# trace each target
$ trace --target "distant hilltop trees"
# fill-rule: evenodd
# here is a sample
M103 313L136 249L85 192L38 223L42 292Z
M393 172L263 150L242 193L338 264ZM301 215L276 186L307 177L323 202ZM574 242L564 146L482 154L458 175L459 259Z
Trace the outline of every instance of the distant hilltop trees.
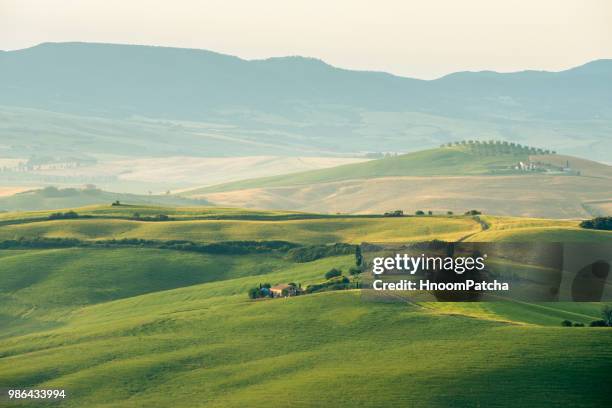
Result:
M611 215L606 217L597 217L590 220L581 221L580 225L582 228L591 229L603 230L612 231L612 219Z
M465 148L479 155L500 155L504 154L521 155L545 155L556 154L556 151L523 145L517 143L499 140L463 140L459 141L451 142L440 145L440 148L457 146Z

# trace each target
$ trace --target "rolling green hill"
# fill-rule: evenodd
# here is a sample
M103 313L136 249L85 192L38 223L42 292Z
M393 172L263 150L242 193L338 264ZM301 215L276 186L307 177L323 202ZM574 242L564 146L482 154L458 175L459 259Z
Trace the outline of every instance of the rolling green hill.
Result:
M112 239L135 238L172 240L181 239L203 242L242 240L290 240L294 242L317 244L321 243L375 241L425 240L435 237L452 240L480 230L478 224L467 218L361 218L339 217L331 219L326 218L316 219L274 221L208 220L153 222L111 219L58 220L6 225L0 229L0 239L17 239L21 237L32 238L40 237L92 239Z
M564 405L590 407L604 406L609 399L607 379L612 355L610 328L562 328L561 320L586 323L599 318L600 303L562 303L536 304L513 302L479 303L382 303L366 301L356 290L334 291L282 299L248 300L246 290L261 283L319 283L324 273L334 267L346 272L355 262L352 255L330 257L298 264L280 253L215 254L146 247L137 245L0 250L0 387L64 388L70 397L61 406L78 407L204 406L208 407L333 406L487 407ZM39 221L31 214L12 214L0 228L0 240L57 236L90 240L132 237L161 240L192 239L204 242L248 239L284 239L304 243L375 240L403 241L455 237L498 239L493 233L561 230L580 234L576 222L484 216L489 228L484 231L472 217L368 217L249 211L237 209L97 206L75 209L76 213L108 218ZM172 214L176 221L157 222L126 220L132 211ZM612 233L607 232L606 241L612 243ZM224 219L200 219L196 217L220 217Z
M133 204L139 204L179 206L181 205L186 206L206 205L208 203L204 200L196 200L168 195L143 195L123 193L117 193L109 192L94 188L87 188L83 189L73 188L65 188L47 187L45 188L26 191L9 196L0 197L0 216L2 211L28 211L62 209L104 203L111 203L118 200L121 202Z
M437 176L460 175L476 175L489 174L497 167L510 166L518 162L528 160L528 153L504 154L496 156L480 155L462 146L455 146L427 150L360 163L339 166L332 168L297 173L235 182L189 191L185 195L194 196L210 192L219 192L251 188L303 185L341 181L354 179L386 177L391 176Z
M512 216L560 218L584 218L596 215L606 215L606 204L612 196L612 166L586 160L554 154L541 154L536 150L499 143L475 143L449 146L359 163L312 171L228 183L184 192L185 196L206 199L219 206L236 205L255 208L286 209L315 212L380 213L399 208L410 214L417 210L431 210L437 213L452 211L462 213L468 209L477 208L489 214ZM515 169L519 162L534 164L535 170L524 171ZM562 170L569 163L569 171Z
M572 221L545 220L543 219L527 219L511 217L495 217L485 216L481 218L490 225L489 229L477 233L467 238L466 241L481 242L611 242L611 234L607 231L585 229L579 227L578 222Z

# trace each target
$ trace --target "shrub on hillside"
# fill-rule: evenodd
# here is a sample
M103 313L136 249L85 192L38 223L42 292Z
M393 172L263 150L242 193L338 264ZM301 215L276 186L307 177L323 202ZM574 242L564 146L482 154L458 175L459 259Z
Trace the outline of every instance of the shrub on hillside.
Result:
M362 272L360 268L355 266L351 266L353 267L350 267L348 272L349 272L350 275L356 275L361 273Z
M262 294L260 288L256 288L258 287L249 289L248 294L249 298L252 299L260 298Z
M354 245L342 243L338 243L330 245L316 245L292 248L287 255L288 259L297 262L309 262L326 257L351 254L356 250Z
M331 279L335 277L341 276L342 273L341 270L334 268L333 268L324 274L326 280L327 279Z
M419 216L424 215L425 215L425 212L421 210L417 210L416 212L415 210L415 215Z
M403 210L393 210L395 211L385 212L384 215L386 217L400 217L404 216Z
M593 321L588 325L591 327L606 327L607 325L605 321L603 320L595 320L597 321Z
M612 230L612 217L608 216L609 217L597 217L590 220L581 221L580 226L583 228L589 229L604 230L608 230L608 231Z
M482 213L481 211L475 210L470 210L466 212L465 211L465 215L473 215L471 216L477 215L481 215Z
M341 276L336 276L329 279L325 282L320 283L316 284L308 285L305 291L307 293L312 293L321 291L338 290L348 289L351 285L350 281L347 277Z
M50 214L48 218L49 220L64 219L74 219L79 217L79 216L76 212L72 211L70 211L63 213L59 212Z
M570 327L572 326L572 322L568 320L563 320L561 323L562 326L566 327Z
M610 305L605 305L602 310L602 314L603 320L606 324L608 326L612 326L612 307L608 306Z

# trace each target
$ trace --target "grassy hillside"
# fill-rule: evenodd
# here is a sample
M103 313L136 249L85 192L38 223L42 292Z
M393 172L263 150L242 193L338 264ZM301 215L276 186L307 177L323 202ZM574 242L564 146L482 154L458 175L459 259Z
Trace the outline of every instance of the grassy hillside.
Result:
M16 305L24 305L23 313L34 308L38 315L43 308L47 314L50 309L79 306L134 296L145 293L212 281L266 273L289 265L282 257L265 254L234 257L227 255L215 255L143 248L124 248L102 249L69 248L45 250L14 251L8 256L2 257L0 268L0 293L12 293L10 301Z
M255 208L286 209L315 212L381 213L393 209L401 209L409 213L419 210L432 210L437 213L451 211L463 213L466 209L477 208L489 214L531 217L578 218L606 214L606 204L612 196L612 167L587 160L553 154L535 155L536 149L500 144L473 143L450 146L360 163L340 166L332 168L265 178L246 180L183 192L186 196L206 199L218 205L236 205ZM522 171L513 169L520 161L533 163L539 168L535 171ZM561 171L569 161L571 171Z
M482 218L490 225L489 229L475 234L467 238L466 241L481 242L592 242L612 242L612 234L608 231L603 231L580 228L577 221L564 221L537 219L528 219L512 217L488 217L486 216Z
M306 263L293 263L281 253L213 254L134 246L111 247L0 250L0 387L66 388L69 398L61 406L74 407L208 406L215 407L338 406L488 407L565 405L591 407L605 406L609 398L606 378L612 357L611 338L608 328L562 328L561 320L587 323L599 317L600 303L565 303L533 304L514 302L448 304L375 303L366 300L353 290L327 292L285 299L248 300L246 290L261 283L317 283L331 267L347 271L354 263L353 255L333 256ZM490 229L485 231L470 217L405 217L399 218L328 216L207 208L112 207L100 206L76 209L80 213L115 218L36 221L31 214L15 214L0 227L0 239L55 236L97 239L128 237L214 241L245 239L283 239L306 243L376 240L402 241L467 236L475 239L492 233L561 230L577 233L576 222L483 216ZM173 212L178 221L160 222L131 221L121 218L135 209L143 213ZM197 217L226 217L218 220Z
M302 211L316 212L381 213L394 209L403 209L407 214L419 210L432 210L438 214L444 214L449 210L459 213L475 208L489 214L512 216L560 218L587 218L592 216L609 214L612 207L600 201L595 204L584 200L602 200L612 195L610 178L593 178L559 175L524 175L494 176L484 175L480 176L390 177L286 187L258 188L199 195L219 205L234 205L274 209L289 208Z
M479 225L469 218L348 218L292 220L282 221L202 220L188 221L149 222L126 220L91 219L75 220L59 220L9 225L0 228L0 239L9 239L45 237L73 237L81 239L111 239L136 238L169 240L178 239L205 242L241 240L289 240L296 242L316 244L320 243L378 241L426 240L435 237L452 240L479 230Z
M581 406L603 406L608 397L605 378L612 355L607 329L565 329L558 326L559 319L575 319L578 313L561 305L553 305L545 317L534 319L531 305L514 305L501 311L493 304L485 316L474 318L472 311L481 305L462 305L452 310L439 310L397 303L366 303L355 292L334 292L282 300L254 302L245 299L244 290L264 278L247 277L160 292L78 309L54 329L0 340L0 383L65 388L71 395L65 406L193 406L195 400L203 406L285 406L284 401L270 400L269 395L290 395L295 406L358 406L405 405L421 407L472 406L475 402L487 406L547 406L551 403ZM344 268L349 261L339 258L271 274L264 279L273 281L314 279L318 272L334 265ZM578 320L587 321L597 314L598 306L592 305ZM543 402L540 394L549 391L552 395ZM515 386L523 390L517 399Z
M173 207L154 205L130 204L122 203L121 205L103 204L93 205L76 208L70 207L54 210L7 212L0 213L0 225L4 225L34 221L47 220L51 214L58 212L75 211L85 218L124 219L132 219L136 213L143 217L154 216L161 214L169 216L172 220L192 220L207 219L220 220L224 219L237 220L277 220L323 218L330 218L335 216L330 215L288 211L255 210L236 208L204 206L200 207Z
M422 216L394 217L347 215L324 215L309 213L274 211L252 211L243 209L208 207L189 207L181 208L125 205L119 206L104 205L73 209L83 218L48 220L49 212L8 213L0 216L0 240L9 240L45 238L74 238L83 240L142 239L166 241L171 240L187 240L195 242L282 240L305 244L380 242L424 241L433 239L454 240L465 238L474 241L538 240L563 242L606 241L612 236L609 232L583 229L578 226L579 221L513 217L481 216L490 227L483 232L479 223L469 216ZM163 214L171 216L170 221L148 221L131 219L133 213L139 213L142 217Z
M208 203L204 200L194 200L168 195L143 195L109 192L97 189L84 189L70 188L60 189L53 187L48 187L41 189L29 190L8 196L0 197L0 211L28 211L60 209L74 207L79 207L96 204L105 203L111 203L118 200L123 203L156 205L185 206L205 205Z
M344 165L328 169L315 170L306 172L241 181L200 189L192 190L185 194L192 196L212 192L219 192L249 188L290 186L330 182L366 178L375 178L389 176L428 176L489 174L497 166L508 166L528 159L528 154L511 154L496 156L480 155L462 146L454 146L427 150L367 162Z

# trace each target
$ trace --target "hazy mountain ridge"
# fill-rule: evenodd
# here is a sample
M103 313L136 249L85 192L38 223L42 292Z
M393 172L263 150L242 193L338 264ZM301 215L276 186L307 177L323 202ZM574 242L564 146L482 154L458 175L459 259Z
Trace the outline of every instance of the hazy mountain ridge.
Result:
M514 110L535 116L564 118L571 113L575 118L612 117L612 60L599 60L562 72L527 71L505 74L490 72L460 72L430 81L400 77L380 72L354 71L337 68L312 58L290 57L248 61L235 57L203 50L145 46L78 43L46 43L31 48L2 53L1 65L11 82L3 81L1 103L6 104L110 115L127 115L164 116L179 119L201 119L210 113L223 108L246 107L264 111L274 108L282 111L299 109L303 103L342 104L372 110L405 110L444 114L471 115L477 105L496 103L489 98L512 98L519 106ZM513 108L503 100L496 104L505 109ZM563 95L573 98L558 100Z
M146 46L80 43L46 43L31 48L0 53L0 104L10 112L27 113L23 121L7 121L0 129L0 138L9 148L9 155L22 155L55 148L87 153L113 153L126 152L130 155L163 155L167 152L205 156L273 154L286 155L333 155L377 151L415 151L459 139L501 139L543 146L568 154L603 160L612 153L609 135L612 130L612 60L599 60L561 72L525 71L515 73L461 72L430 81L401 77L381 72L355 71L337 68L313 58L293 57L248 60L203 50ZM23 108L44 111L56 125L43 132ZM72 129L82 116L88 121L87 138ZM55 142L54 137L75 143ZM113 121L126 130L118 132Z

